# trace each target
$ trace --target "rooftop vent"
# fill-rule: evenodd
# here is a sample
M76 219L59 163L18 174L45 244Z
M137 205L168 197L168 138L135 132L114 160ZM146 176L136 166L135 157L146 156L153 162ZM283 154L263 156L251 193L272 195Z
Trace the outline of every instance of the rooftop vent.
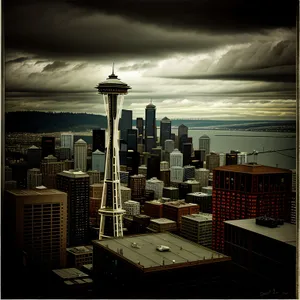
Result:
M161 252L163 252L170 251L170 247L164 245L160 245L156 247L157 250Z

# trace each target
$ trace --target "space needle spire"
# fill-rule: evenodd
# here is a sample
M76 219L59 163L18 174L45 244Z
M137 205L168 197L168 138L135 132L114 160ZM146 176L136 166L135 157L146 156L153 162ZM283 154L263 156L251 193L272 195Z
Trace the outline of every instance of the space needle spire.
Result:
M119 143L118 140L118 128L124 97L131 88L130 86L120 80L114 73L114 62L112 68L112 74L108 77L106 81L99 83L97 87L98 92L103 95L108 125L107 130L108 136L108 140L106 152L106 157L104 181L103 191L100 208L98 211L100 218L99 240L110 237L118 237L123 236L123 215L126 211L122 209L121 197L120 180Z

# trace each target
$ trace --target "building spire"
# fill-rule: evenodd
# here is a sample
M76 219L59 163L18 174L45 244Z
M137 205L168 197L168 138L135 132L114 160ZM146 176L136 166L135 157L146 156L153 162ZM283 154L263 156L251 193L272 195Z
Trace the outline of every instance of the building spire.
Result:
M150 102L152 105L152 99L151 97Z
M112 75L114 75L114 63L113 61L112 68Z

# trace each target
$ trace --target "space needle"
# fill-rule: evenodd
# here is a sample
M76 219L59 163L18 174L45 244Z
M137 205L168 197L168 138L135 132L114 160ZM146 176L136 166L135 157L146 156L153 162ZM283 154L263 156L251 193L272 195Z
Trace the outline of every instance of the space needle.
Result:
M119 121L123 104L124 98L128 91L128 90L132 88L122 81L114 74L114 66L113 64L112 73L104 82L99 83L97 87L99 94L103 95L108 124L107 131L107 141L104 183L100 208L98 211L100 218L99 240L111 237L119 237L123 236L123 215L126 211L122 209L121 197L120 180L119 144L118 137L119 133L118 131Z

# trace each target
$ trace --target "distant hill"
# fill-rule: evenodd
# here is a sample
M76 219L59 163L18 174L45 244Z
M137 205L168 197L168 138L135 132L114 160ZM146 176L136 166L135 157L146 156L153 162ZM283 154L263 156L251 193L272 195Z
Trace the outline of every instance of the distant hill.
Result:
M107 120L106 116L83 113L66 113L68 112L57 113L33 111L27 111L23 112L9 112L5 114L5 132L21 132L36 133L59 132L65 131L82 132L99 128L107 128ZM240 130L267 131L284 131L295 132L296 126L295 120L223 120L205 120L177 119L172 121L172 126L177 127L182 124L187 125L190 129L197 128L205 129ZM160 120L157 120L157 127L160 127ZM133 126L135 126L135 120L133 120Z
M33 111L26 111L24 112L9 112L5 114L5 132L24 132L37 133L50 132L73 131L77 132L89 130L99 128L107 128L107 120L105 116L82 113L56 113Z

